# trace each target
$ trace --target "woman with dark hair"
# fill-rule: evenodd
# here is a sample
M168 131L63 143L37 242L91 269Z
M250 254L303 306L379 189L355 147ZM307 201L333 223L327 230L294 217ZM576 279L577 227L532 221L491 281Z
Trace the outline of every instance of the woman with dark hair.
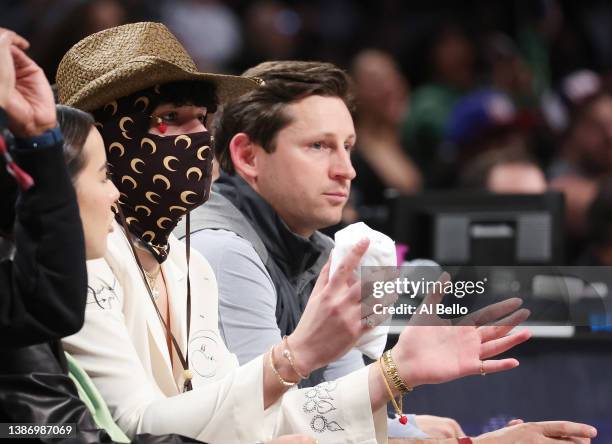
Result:
M64 147L64 158L76 192L82 224L85 236L86 254L88 260L102 257L106 251L106 241L108 233L112 230L112 222L115 216L110 207L118 200L119 192L108 176L108 170L103 140L99 132L95 127L93 117L89 114L74 108L58 106L58 119L65 140Z
M92 115L74 108L62 105L56 105L58 123L62 131L64 138L63 150L65 163L71 178L74 182L86 162L86 157L84 153L85 144L89 136L96 131L94 127L94 120Z

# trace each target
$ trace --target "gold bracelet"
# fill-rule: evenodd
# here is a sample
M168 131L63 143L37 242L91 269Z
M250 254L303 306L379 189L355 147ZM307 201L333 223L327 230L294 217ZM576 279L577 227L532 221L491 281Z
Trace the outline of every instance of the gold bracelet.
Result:
M288 338L285 334L285 336L283 336L283 344L285 345L285 349L283 350L282 355L288 360L291 367L296 374L301 379L307 379L308 377L301 374L297 369L294 363L294 360L288 342Z
M395 410L399 417L399 422L404 425L407 423L408 419L403 413L403 396L400 394L399 406L396 401L384 371L384 366L382 362L382 356L378 361L380 373L383 380L386 388L390 397L390 399Z
M272 370L279 380L283 386L290 387L294 386L298 383L296 382L292 382L284 380L276 368L274 364L273 354L274 346L273 344L269 352L269 364Z
M408 386L402 379L399 374L398 368L393 359L391 355L391 350L387 350L383 355L381 361L383 364L383 369L385 373L388 377L393 383L395 388L402 394L404 394L413 391L413 388Z

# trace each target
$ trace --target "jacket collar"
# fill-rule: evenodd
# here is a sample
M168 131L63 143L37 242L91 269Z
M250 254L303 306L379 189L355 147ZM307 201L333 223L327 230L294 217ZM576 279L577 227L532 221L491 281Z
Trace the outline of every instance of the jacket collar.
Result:
M175 351L170 355L167 343L166 331L158 316L154 306L150 299L145 282L142 278L127 237L129 235L116 221L113 221L114 229L110 236L121 241L122 249L114 255L108 250L107 254L113 263L118 260L123 263L125 254L130 258L131 265L126 276L120 277L120 281L129 280L133 286L131 290L139 295L146 318L146 322L149 333L161 358L161 363L157 366L157 371L166 375L160 381L166 393L180 393L180 386L177 382L173 369L179 369L181 366ZM169 240L174 250L170 252L168 258L160 265L166 285L167 296L170 307L170 321L172 331L183 353L187 351L186 312L186 276L178 262L185 256L184 244L174 245L174 237L170 236ZM172 358L175 362L173 367ZM113 258L116 254L117 258Z
M238 175L232 175L222 172L220 178L213 184L213 189L228 199L249 221L264 243L271 257L274 261L288 277L297 277L314 264L321 254L326 251L325 244L320 238L324 235L316 232L309 238L298 235L291 231L284 221L280 218L272 207L248 184Z

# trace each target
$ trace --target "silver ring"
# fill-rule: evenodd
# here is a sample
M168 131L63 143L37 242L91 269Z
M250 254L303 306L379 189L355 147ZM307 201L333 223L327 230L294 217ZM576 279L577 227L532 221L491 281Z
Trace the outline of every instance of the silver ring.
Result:
M365 319L365 324L369 327L371 328L374 327L374 322L371 318L367 317Z
M480 362L480 375L485 377L486 373L484 370L484 362L482 359Z

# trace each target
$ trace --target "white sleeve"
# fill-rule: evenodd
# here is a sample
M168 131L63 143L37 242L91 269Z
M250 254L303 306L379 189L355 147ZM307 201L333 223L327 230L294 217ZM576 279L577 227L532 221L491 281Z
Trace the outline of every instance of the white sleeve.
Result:
M102 259L88 263L88 291L84 325L80 333L63 339L64 349L73 356L86 371L102 394L120 428L131 436L137 433L140 419L144 414L148 405L165 397L158 386L148 378L127 330L122 310L123 301L122 290L118 281L111 273L98 274L96 271L105 267Z
M85 325L82 331L64 340L65 347L79 362L89 375L107 403L115 421L126 434L132 437L138 433L166 434L177 433L210 443L250 443L267 440L279 434L301 433L315 437L321 443L369 443L386 442L387 425L385 408L381 408L373 416L370 405L367 367L334 382L325 383L316 387L288 392L267 410L263 410L263 362L260 356L240 367L235 368L221 379L188 392L170 396L150 378L157 370L150 367L150 362L141 359L128 331L122 310L122 290L104 260L93 269L89 268L89 290Z
M107 403L115 421L126 434L131 437L138 433L153 433L157 434L178 433L208 442L253 442L265 437L263 401L263 378L261 357L228 373L224 378L189 392L168 397L150 376L157 370L150 368L149 362L141 360L127 328L122 310L122 289L105 262L92 261L96 264L88 264L89 286L85 325L79 333L64 339L65 349L75 357L91 378Z
M373 413L370 404L368 378L369 368L365 367L335 381L328 381L311 388L289 391L271 409L280 405L279 417L276 421L275 436L285 434L302 432L314 437L321 443L387 443L387 414L385 406Z
M240 368L223 380L211 385L219 386L215 393L208 393L204 403L201 391L197 390L151 404L142 422L141 431L154 434L178 433L211 443L253 443L259 440L265 441L279 435L300 433L316 438L319 443L357 443L370 444L387 442L387 415L385 406L372 414L370 403L368 383L368 369L364 368L336 381L323 383L315 387L289 391L267 410L263 411L263 360L259 357Z

